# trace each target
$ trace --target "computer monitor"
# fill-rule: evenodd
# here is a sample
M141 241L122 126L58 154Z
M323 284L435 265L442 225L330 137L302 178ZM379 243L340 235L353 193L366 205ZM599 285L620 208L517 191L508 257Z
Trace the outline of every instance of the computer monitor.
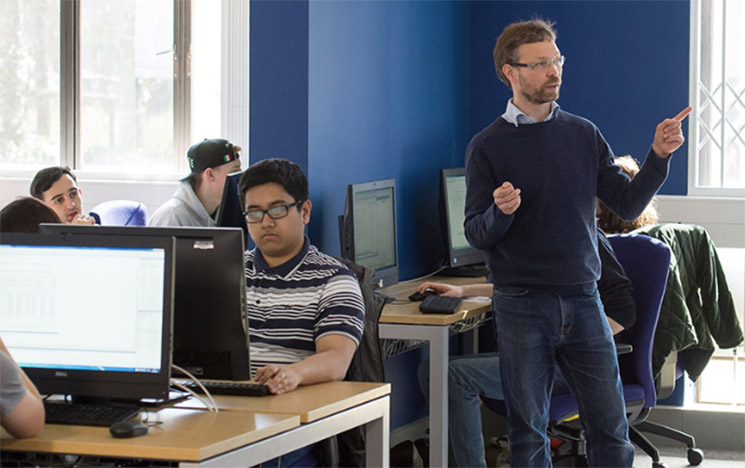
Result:
M238 171L227 175L224 186L221 201L216 218L216 225L220 227L231 227L240 228L244 231L244 235L248 237L248 230L242 212L240 200L240 195L238 185L242 172Z
M174 314L173 363L187 370L199 378L226 380L250 380L249 341L245 326L244 313L245 307L244 238L241 230L233 228L174 227L98 226L88 226L57 224L41 224L41 231L47 233L65 234L71 237L91 233L102 235L136 237L159 237L176 238L176 261Z
M383 287L398 283L398 259L396 237L395 179L388 179L364 183L348 185L344 214L339 217L341 256L358 264L369 268L375 271L373 282L375 287Z
M443 265L446 269L441 271L440 275L463 276L484 276L488 273L484 265L484 257L481 251L471 246L466 238L464 225L465 217L466 190L465 173L464 168L455 168L451 169L442 169L440 176L440 220L443 237L445 241L446 250Z
M25 234L3 234L0 239L0 334L16 360L43 394L70 395L77 399L92 399L137 401L141 399L165 400L169 395L171 318L173 298L174 244L172 238L99 236L68 236Z

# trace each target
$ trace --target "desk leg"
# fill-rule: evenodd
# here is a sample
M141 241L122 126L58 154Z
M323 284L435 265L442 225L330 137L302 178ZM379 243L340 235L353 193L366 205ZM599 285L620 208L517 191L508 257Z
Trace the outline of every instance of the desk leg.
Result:
M390 463L389 458L390 453L389 438L390 432L389 405L387 404L381 418L372 421L366 424L365 428L366 434L366 466L371 467L389 467Z
M447 384L449 349L449 326L436 326L401 324L379 323L379 334L380 338L428 340L430 347L429 425L430 425L429 445L430 467L448 467L448 388Z
M449 352L449 327L431 327L435 329L430 342L430 365L429 416L430 428L429 453L430 467L448 467L448 374Z

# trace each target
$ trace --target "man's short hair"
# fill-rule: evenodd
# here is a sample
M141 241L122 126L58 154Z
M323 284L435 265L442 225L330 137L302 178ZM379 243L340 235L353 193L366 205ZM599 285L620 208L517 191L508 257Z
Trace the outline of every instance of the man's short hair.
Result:
M514 23L506 27L500 35L496 42L493 53L494 62L497 74L500 80L511 87L511 85L509 81L502 71L503 65L517 62L519 59L516 55L517 48L524 44L556 40L556 32L553 28L555 23L541 19L533 19L533 20Z
M281 185L286 192L293 197L295 201L307 200L308 196L308 183L305 175L299 165L288 160L279 158L263 160L252 165L244 171L239 181L239 190L241 195L240 199L241 205L245 210L245 193L251 188L269 183L275 183Z
M65 175L68 175L77 183L76 177L69 167L54 166L39 170L31 182L30 189L30 195L40 200L43 200L43 193L50 189L52 185Z

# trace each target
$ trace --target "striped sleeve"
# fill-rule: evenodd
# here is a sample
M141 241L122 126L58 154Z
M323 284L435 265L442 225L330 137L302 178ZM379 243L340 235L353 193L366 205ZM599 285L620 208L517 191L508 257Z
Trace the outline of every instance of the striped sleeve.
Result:
M364 303L357 279L351 271L345 269L340 271L326 282L318 306L318 311L314 331L314 337L316 341L322 337L331 334L341 334L347 336L359 345L364 329Z

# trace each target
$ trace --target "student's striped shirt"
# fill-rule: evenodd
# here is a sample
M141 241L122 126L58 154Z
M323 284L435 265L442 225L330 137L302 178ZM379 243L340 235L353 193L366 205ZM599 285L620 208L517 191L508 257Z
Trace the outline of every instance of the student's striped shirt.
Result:
M247 293L247 309L249 321L251 372L253 376L258 368L271 364L289 364L300 361L315 353L315 342L322 337L331 334L343 334L359 345L364 327L364 305L358 281L353 272L332 257L321 252L306 239L303 248L297 256L280 266L269 268L257 248L245 254Z

